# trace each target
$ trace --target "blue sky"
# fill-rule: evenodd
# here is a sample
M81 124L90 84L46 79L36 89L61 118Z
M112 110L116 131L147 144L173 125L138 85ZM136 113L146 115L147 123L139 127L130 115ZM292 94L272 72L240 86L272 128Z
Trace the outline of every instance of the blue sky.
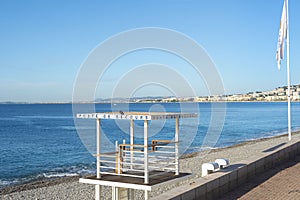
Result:
M226 93L244 93L250 91L260 91L269 90L279 86L286 85L286 74L285 59L282 66L282 70L278 71L275 57L280 19L282 10L283 0L209 0L190 0L120 1L58 1L52 0L47 1L29 0L25 1L3 0L0 3L0 93L0 101L58 102L71 101L74 82L81 65L95 47L108 38L121 32L131 29L147 27L158 27L172 29L182 33L192 38L204 48L214 62L222 78ZM300 63L300 18L299 14L300 6L300 0L289 0L290 12L291 84L300 84ZM170 95L163 89L159 88L153 89L145 87L138 95ZM162 60L172 65L180 71L180 66L175 64L176 60L170 56L165 56ZM97 97L109 97L109 91L105 91L105 87L97 90ZM146 52L137 55L144 56L138 64L145 62L151 62ZM198 95L206 95L206 90L202 89L203 81L196 90ZM126 60L127 65L131 66L130 55ZM150 52L153 58L157 57L156 53ZM116 66L114 73L118 72L118 66ZM108 78L106 84L110 84Z

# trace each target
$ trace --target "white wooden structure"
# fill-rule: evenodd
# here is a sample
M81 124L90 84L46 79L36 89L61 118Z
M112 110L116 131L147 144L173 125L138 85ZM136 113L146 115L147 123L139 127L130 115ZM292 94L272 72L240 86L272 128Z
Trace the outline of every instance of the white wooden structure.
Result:
M97 171L96 177L85 178L81 178L80 182L84 183L95 184L96 190L95 196L96 200L100 200L101 185L111 186L113 199L121 199L119 188L143 190L145 191L145 199L148 199L148 193L153 185L160 183L164 181L180 177L179 168L179 118L192 118L197 117L197 114L179 113L145 112L121 112L99 113L77 114L77 118L90 119L95 119L97 124L97 138L96 136L97 151L95 155L97 158ZM100 120L128 120L130 123L130 140L128 145L124 140L122 144L116 143L116 151L103 153L100 147L101 135ZM174 140L156 140L148 141L148 125L150 120L165 120L167 119L171 119L175 120L175 127ZM140 120L144 121L144 139L143 144L134 144L134 120Z

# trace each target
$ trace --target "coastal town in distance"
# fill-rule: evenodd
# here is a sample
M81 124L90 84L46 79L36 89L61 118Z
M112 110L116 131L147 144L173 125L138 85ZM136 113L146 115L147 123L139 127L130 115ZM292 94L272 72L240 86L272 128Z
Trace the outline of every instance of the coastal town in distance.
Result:
M234 94L219 96L209 96L187 97L180 97L182 98L174 97L154 97L134 98L130 99L130 102L140 103L151 102L205 102L224 101L233 102L244 101L242 102L251 101L287 101L288 87L286 86L282 86L284 87L279 87L269 91L261 91L249 92L245 94ZM300 84L296 85L291 85L290 87L290 91L291 101L300 101ZM116 101L122 101L122 99L120 99Z
M288 87L283 85L282 87L278 87L273 90L267 91L261 91L249 92L245 94L228 94L220 96L207 96L185 97L180 97L168 96L166 97L160 96L134 97L130 98L109 98L105 99L99 98L92 102L91 101L77 102L75 103L161 103L184 102L270 102L287 101ZM290 85L290 91L291 101L300 101L300 84L296 85ZM26 104L29 102L17 102L10 101L6 102L0 102L0 104ZM75 102L46 102L46 104L58 104L73 103Z

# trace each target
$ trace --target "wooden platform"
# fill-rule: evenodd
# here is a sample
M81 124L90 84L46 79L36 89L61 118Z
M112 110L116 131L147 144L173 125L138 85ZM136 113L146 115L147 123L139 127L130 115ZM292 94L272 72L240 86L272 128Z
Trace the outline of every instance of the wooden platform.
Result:
M144 179L141 178L129 177L114 175L101 175L101 178L99 179L94 176L89 177L85 178L80 178L79 182L84 183L99 185L102 185L120 187L134 189L146 190L151 191L152 187L162 183L164 183L168 181L177 179L187 177L192 174L186 173L180 173L179 175L175 175L174 172L150 171L152 172L149 172L149 183L147 184L144 183ZM141 174L136 174L139 175L143 175Z

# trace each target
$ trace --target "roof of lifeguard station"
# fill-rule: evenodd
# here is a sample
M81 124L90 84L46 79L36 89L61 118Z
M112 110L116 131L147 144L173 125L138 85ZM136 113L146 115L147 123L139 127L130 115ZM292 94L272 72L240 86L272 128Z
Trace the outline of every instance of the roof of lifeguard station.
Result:
M185 118L194 118L198 116L197 113L183 113L163 112L124 112L121 111L117 112L113 112L95 113L91 113L77 114L77 118L94 119L113 119L132 120L155 120L166 119Z

